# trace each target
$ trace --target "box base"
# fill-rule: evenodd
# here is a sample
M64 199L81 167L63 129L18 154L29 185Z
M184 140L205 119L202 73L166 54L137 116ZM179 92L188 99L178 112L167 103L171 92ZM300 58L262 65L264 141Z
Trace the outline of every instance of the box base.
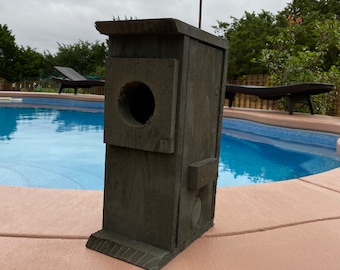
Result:
M194 233L190 238L183 242L171 251L156 247L130 238L125 236L104 230L103 229L91 235L86 244L86 247L93 250L109 256L146 269L155 270L161 269L163 267L194 241L200 237L206 231L213 226L213 221L211 220Z
M145 269L150 269L154 270L159 269L170 261L175 255L166 250L159 248L116 234L102 230L101 230L91 235L87 242L86 247L104 254L109 256L115 258L122 260Z

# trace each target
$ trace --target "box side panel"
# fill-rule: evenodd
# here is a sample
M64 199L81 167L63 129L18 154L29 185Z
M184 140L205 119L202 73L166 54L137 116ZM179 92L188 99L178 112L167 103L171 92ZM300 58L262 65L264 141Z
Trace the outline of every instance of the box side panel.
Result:
M216 181L218 166L215 167L216 173L210 173L213 177L207 185L196 190L188 188L188 167L194 163L213 158L219 159L219 146L221 119L223 93L225 74L225 50L221 50L193 39L190 42L188 72L186 105L185 112L186 119L184 128L183 159L181 189L181 197L179 217L178 236L178 243L179 247L186 246L207 229L212 226L214 214Z

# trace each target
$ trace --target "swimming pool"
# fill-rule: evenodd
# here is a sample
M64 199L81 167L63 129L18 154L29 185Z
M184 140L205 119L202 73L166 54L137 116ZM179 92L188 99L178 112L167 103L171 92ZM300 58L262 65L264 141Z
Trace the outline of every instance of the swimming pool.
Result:
M105 146L103 142L103 106L98 103L91 103L85 104L72 101L71 105L55 100L46 108L45 103L52 101L40 100L17 100L17 104L5 105L0 106L0 123L6 122L6 125L0 125L0 185L10 185L36 187L99 190L103 189L104 176ZM336 136L331 134L299 131L287 129L283 129L232 119L224 119L219 170L218 187L252 184L290 179L331 169L340 166L340 159L332 148ZM306 146L297 140L301 138L305 141L311 140ZM287 138L288 140L277 140L276 135ZM35 107L26 106L29 103L36 103ZM264 132L270 137L263 137ZM59 105L64 105L62 110Z

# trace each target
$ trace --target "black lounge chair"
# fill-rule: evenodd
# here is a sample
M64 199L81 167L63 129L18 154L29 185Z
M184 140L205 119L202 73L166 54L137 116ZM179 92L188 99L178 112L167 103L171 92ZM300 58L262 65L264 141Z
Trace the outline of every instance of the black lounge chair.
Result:
M59 91L60 95L62 91L64 88L73 88L75 92L76 95L77 93L77 89L80 88L90 88L96 86L104 86L105 82L106 81L100 80L92 80L88 79L81 75L73 69L68 67L55 66L56 71L57 70L65 76L65 78L61 78L53 76L52 75L51 79L61 84Z
M315 112L313 101L311 96L329 92L334 89L334 85L330 84L316 83L302 83L298 84L283 86L271 87L259 86L251 86L228 84L226 85L226 89L225 98L229 100L229 107L232 107L233 101L236 93L240 93L258 96L260 99L271 100L275 100L284 97L286 98L287 106L290 115L294 114L293 113L294 109L296 103L303 103L308 105L310 109L311 114L314 114Z

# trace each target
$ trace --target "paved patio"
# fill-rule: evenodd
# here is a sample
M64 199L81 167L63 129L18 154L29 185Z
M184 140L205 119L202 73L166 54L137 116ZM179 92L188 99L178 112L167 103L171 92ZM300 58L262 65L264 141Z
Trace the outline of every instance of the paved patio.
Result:
M340 269L340 167L331 171L320 174L287 181L240 187L219 188L217 194L215 226L192 244L167 265L163 269L205 269L227 269L238 270L245 269L278 270L297 269L301 270ZM23 269L27 270L48 269L139 269L139 268L88 249L84 246L90 234L101 228L103 191L60 190L0 186L0 269ZM232 109L225 109L224 114L228 116L245 119L302 128L320 129L340 133L340 118L324 116L301 114L288 115L288 113Z

